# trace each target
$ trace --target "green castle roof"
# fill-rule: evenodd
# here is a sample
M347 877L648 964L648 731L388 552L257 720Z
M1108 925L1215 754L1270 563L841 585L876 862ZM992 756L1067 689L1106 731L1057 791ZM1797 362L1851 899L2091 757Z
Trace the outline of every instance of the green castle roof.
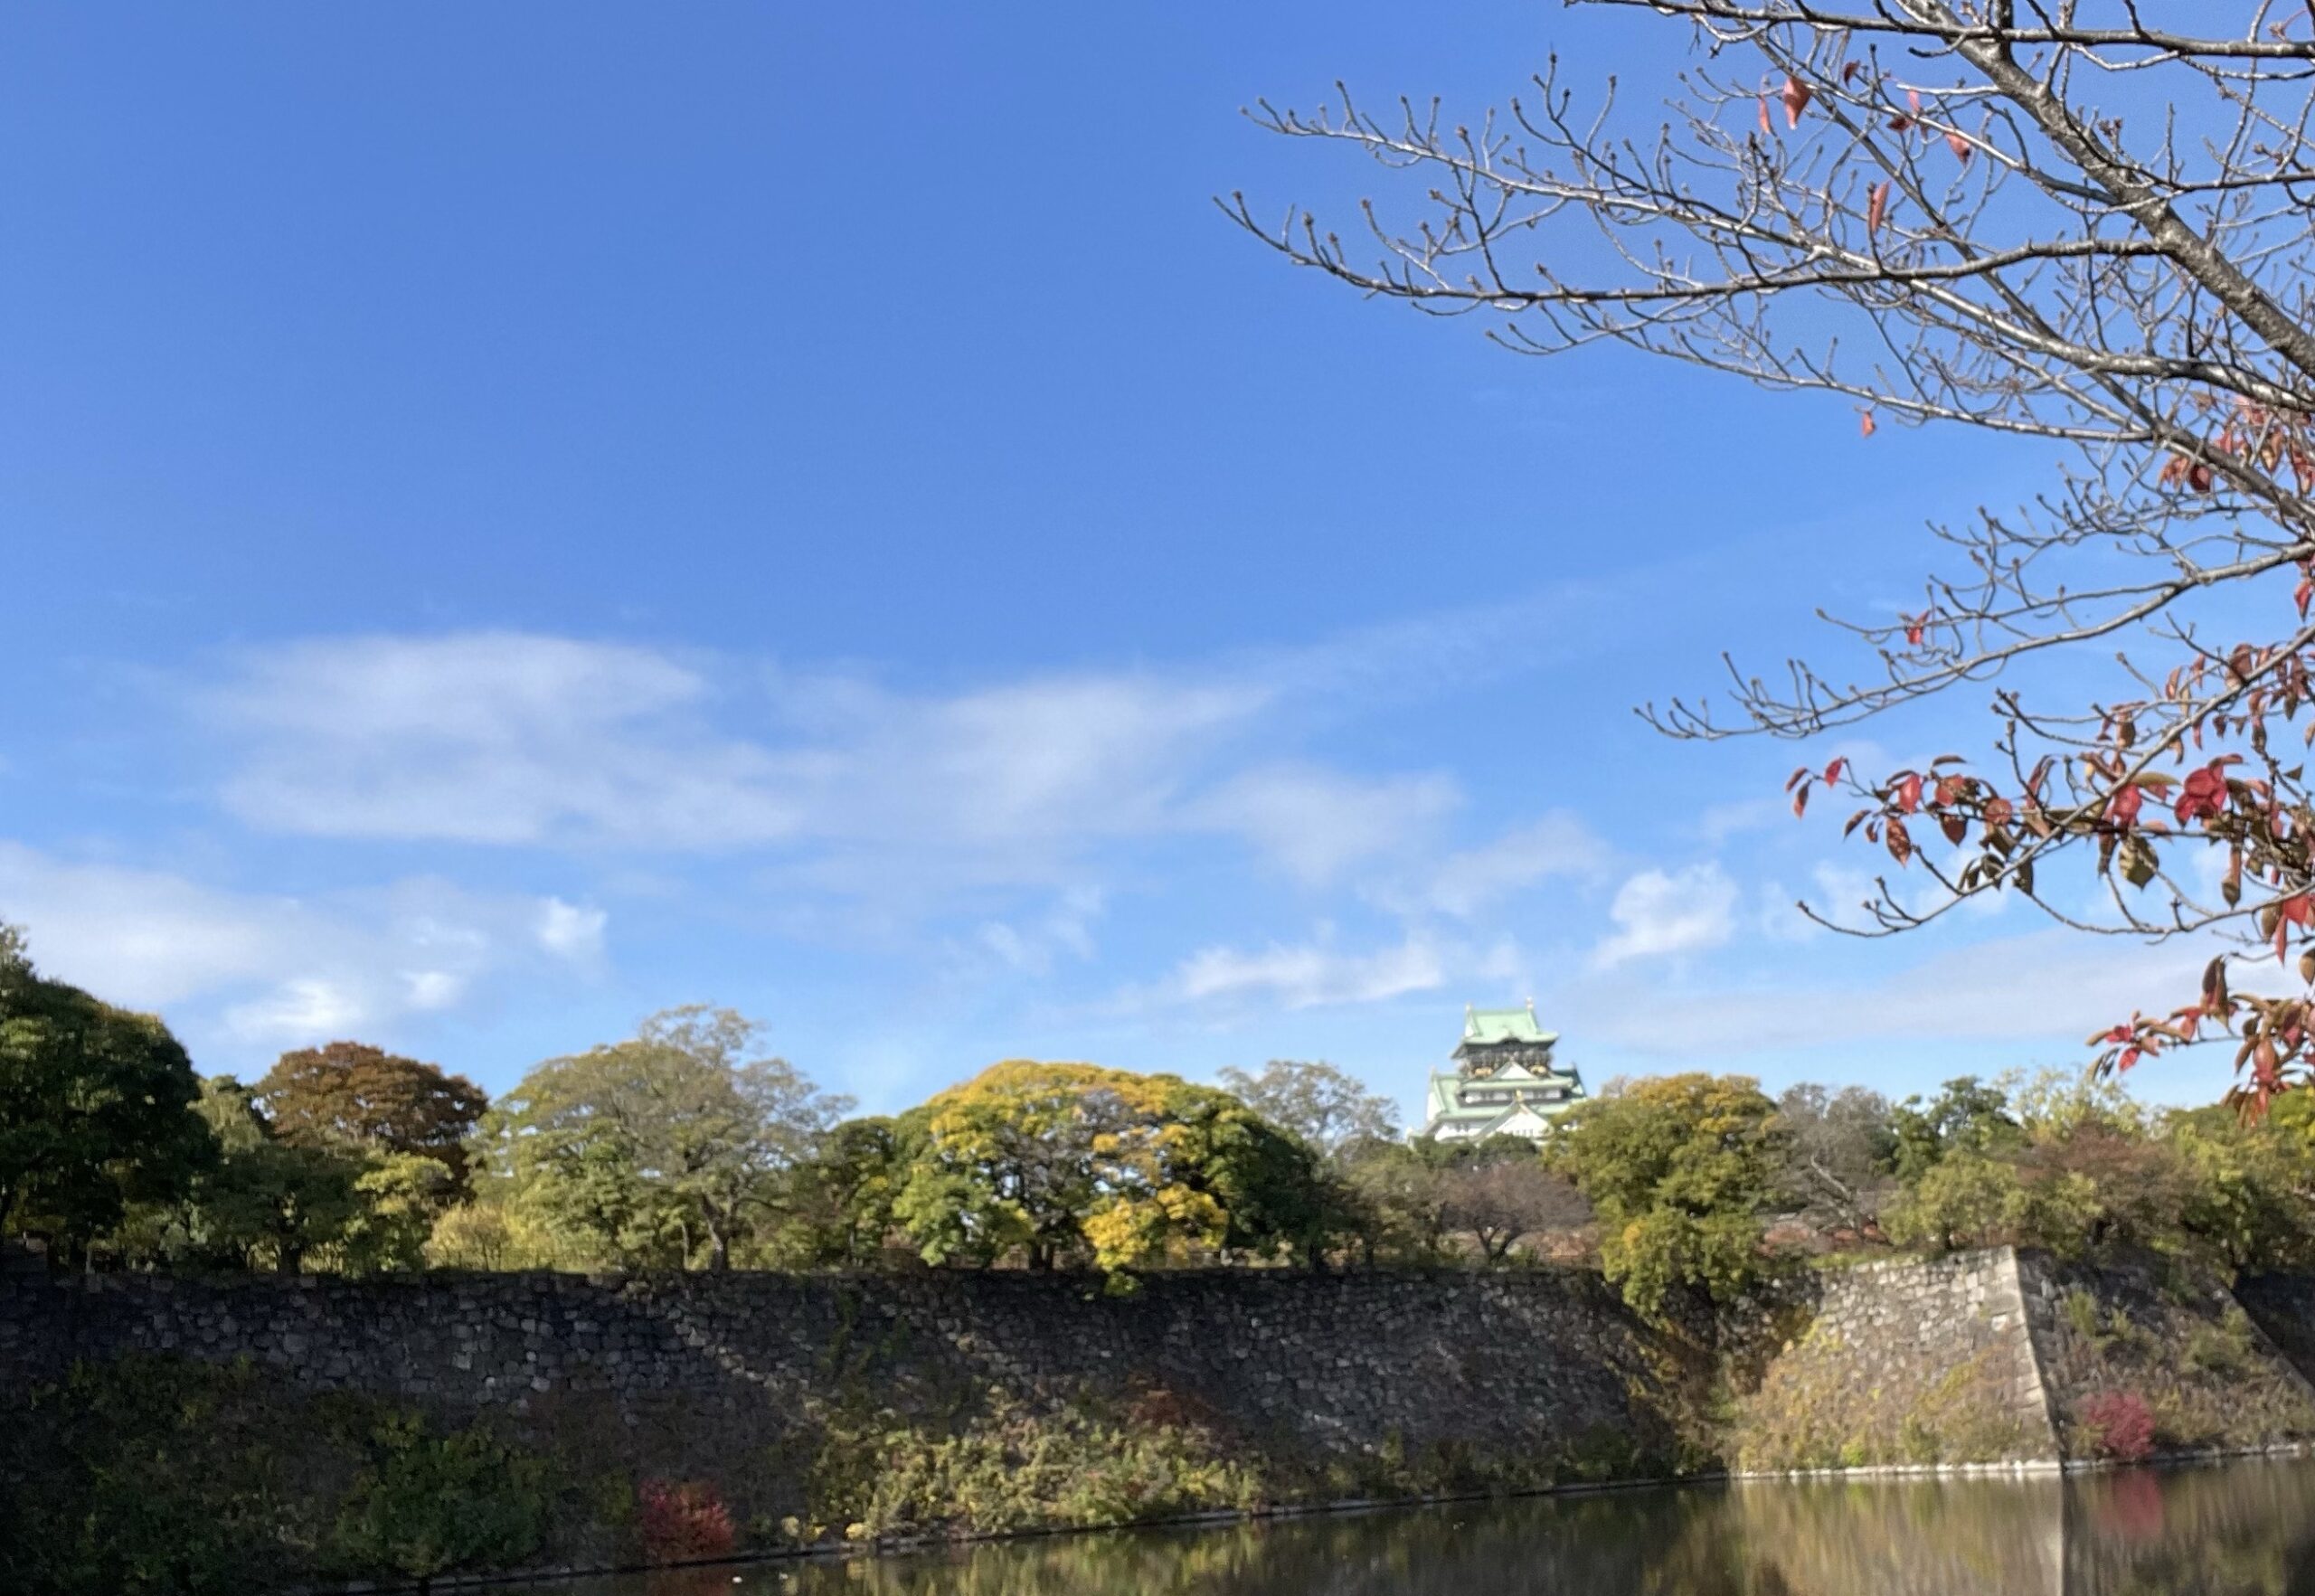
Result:
M1522 1008L1481 1010L1467 1007L1463 1042L1483 1045L1503 1044L1548 1044L1557 1040L1557 1034L1541 1029L1531 1005Z

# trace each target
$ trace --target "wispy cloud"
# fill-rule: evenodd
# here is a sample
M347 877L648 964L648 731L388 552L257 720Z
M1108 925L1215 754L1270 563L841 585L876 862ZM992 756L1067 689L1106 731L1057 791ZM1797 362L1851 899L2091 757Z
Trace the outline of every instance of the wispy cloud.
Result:
M1271 765L1230 778L1198 801L1188 817L1193 822L1243 836L1299 881L1313 886L1331 883L1348 868L1381 857L1411 854L1432 846L1437 826L1462 800L1454 780L1437 774L1365 779L1308 765Z
M1945 949L1896 969L1881 963L1875 978L1840 978L1857 970L1857 960L1823 961L1791 979L1679 984L1615 982L1569 992L1562 997L1586 1034L1639 1052L1692 1056L1706 1046L1716 1053L1756 1053L1839 1043L2020 1041L2076 1044L2093 1030L2139 1010L2191 997L2211 947L2191 940L2149 947L2085 939L2055 929Z
M1643 959L1702 951L1725 944L1734 931L1741 890L1716 863L1706 863L1671 873L1654 868L1630 876L1619 890L1608 911L1615 929L1595 951L1594 963L1603 968Z
M231 1038L255 1044L312 1043L464 1005L491 983L519 972L583 966L600 951L605 916L557 900L473 893L429 878L316 899L220 891L171 873L64 860L14 844L0 843L0 916L30 928L34 959L48 973L139 1009L206 1008Z
M672 855L755 852L813 889L839 892L905 872L911 878L1052 886L1063 863L1114 840L1185 835L1237 837L1295 881L1320 886L1374 862L1435 854L1461 791L1441 771L1347 771L1280 751L1341 705L1495 670L1525 655L1511 639L1534 630L1532 607L1501 606L1290 649L1164 670L1052 671L943 694L898 692L859 675L789 672L761 663L515 631L312 639L239 653L190 701L222 768L217 791L228 812L260 831L323 837ZM1450 895L1467 900L1477 883L1459 875Z
M1552 878L1594 879L1608 870L1614 852L1581 817L1568 811L1554 811L1479 846L1448 855L1429 869L1419 892L1407 895L1429 909L1461 919L1469 919Z
M1410 994L1440 990L1453 982L1507 980L1519 965L1517 949L1507 940L1486 946L1413 931L1395 942L1357 950L1336 946L1329 928L1322 927L1314 940L1299 943L1273 943L1252 949L1210 945L1184 959L1167 977L1153 986L1128 988L1115 1001L1115 1006L1128 1012L1176 1008L1226 1009L1243 1007L1299 1009L1376 1003Z

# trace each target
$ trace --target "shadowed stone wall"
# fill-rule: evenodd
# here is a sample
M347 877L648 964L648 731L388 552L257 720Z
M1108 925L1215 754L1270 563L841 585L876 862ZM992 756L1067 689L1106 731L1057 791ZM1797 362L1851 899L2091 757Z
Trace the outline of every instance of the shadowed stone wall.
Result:
M295 1392L351 1391L407 1401L455 1418L489 1410L562 1429L581 1415L595 1444L634 1445L652 1469L712 1476L797 1431L816 1404L870 1402L914 1417L965 1412L993 1390L1032 1402L1134 1398L1157 1392L1261 1452L1316 1455L1449 1445L1482 1454L1547 1456L1603 1433L1669 1456L1649 1336L1594 1276L1555 1270L1497 1274L1221 1272L1156 1275L1129 1296L1107 1296L1083 1280L1012 1273L829 1278L742 1273L647 1278L441 1275L366 1282L310 1278L0 1278L0 1381L14 1388L58 1377L72 1360L161 1352L217 1362L250 1357Z

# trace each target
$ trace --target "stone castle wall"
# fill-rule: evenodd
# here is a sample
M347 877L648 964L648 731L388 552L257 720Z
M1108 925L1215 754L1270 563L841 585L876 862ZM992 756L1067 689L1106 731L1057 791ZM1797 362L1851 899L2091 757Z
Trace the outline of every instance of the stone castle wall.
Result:
M712 1481L741 1523L776 1523L800 1508L817 1462L854 1419L945 1437L1006 1406L1103 1412L1122 1425L1195 1423L1258 1472L1272 1502L1330 1500L1372 1489L1467 1490L1709 1466L1713 1335L1643 1326L1595 1275L1573 1270L1305 1272L1239 1270L1156 1275L1122 1296L1072 1277L938 1272L871 1277L440 1275L384 1280L0 1276L0 1424L55 1423L59 1403L17 1405L79 1365L152 1354L256 1370L258 1400L292 1430L346 1394L414 1408L447 1428L483 1421L593 1478ZM2184 1450L2257 1447L2315 1437L2315 1393L2291 1358L2315 1353L2315 1338L2285 1321L2315 1303L2315 1285L2286 1280L2245 1283L2244 1308L2222 1289L2147 1271L2083 1270L2004 1250L1803 1276L1762 1301L1761 1327L1722 1326L1717 1371L1733 1378L1751 1335L1769 1354L1752 1413L1781 1400L1762 1469L1994 1460L2046 1465L2093 1456L2079 1417L2084 1402L2108 1390L2144 1394ZM1748 1440L1721 1435L1734 1463Z
M1554 1270L1508 1273L1222 1271L1154 1276L1129 1295L1107 1295L1086 1280L1015 1273L804 1278L748 1273L643 1278L436 1275L367 1282L311 1278L0 1278L0 1386L18 1390L59 1377L72 1361L149 1352L219 1362L248 1357L295 1392L351 1391L414 1402L454 1419L488 1412L536 1418L586 1409L598 1428L691 1437L656 1464L713 1474L716 1452L775 1445L826 1404L871 1402L912 1417L964 1411L996 1392L1032 1403L1133 1399L1155 1393L1263 1451L1318 1456L1446 1444L1500 1455L1547 1455L1598 1433L1665 1443L1649 1335L1594 1276Z

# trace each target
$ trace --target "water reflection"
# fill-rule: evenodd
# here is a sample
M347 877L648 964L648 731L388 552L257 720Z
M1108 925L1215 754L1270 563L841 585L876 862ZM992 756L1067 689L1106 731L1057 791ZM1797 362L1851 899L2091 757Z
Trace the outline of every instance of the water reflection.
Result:
M2019 1480L1921 1480L1705 1487L984 1545L913 1557L625 1576L560 1587L565 1596L2270 1596L2315 1591L2315 1461L2252 1461L2206 1468Z

